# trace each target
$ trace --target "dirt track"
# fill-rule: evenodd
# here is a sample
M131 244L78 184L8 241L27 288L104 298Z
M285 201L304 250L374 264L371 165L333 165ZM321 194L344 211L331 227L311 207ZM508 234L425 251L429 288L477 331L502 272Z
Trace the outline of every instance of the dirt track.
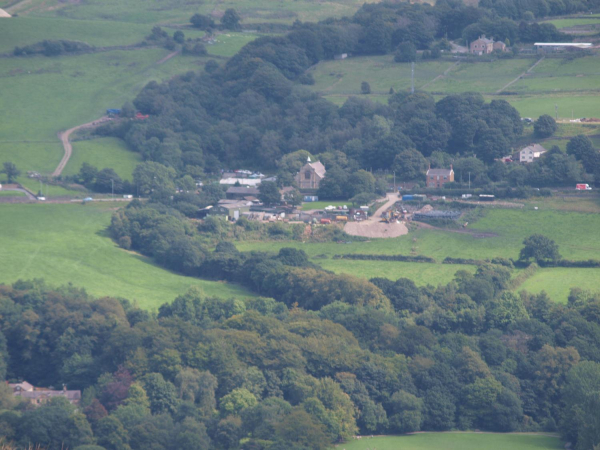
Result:
M103 118L66 130L65 132L59 133L59 137L63 145L64 151L65 152L59 164L52 174L53 178L54 177L60 176L66 165L67 164L72 153L72 146L69 140L70 135L75 131L83 128L92 127L103 122L107 120L107 117L101 117Z
M376 238L391 238L401 236L408 233L408 229L404 223L384 223L380 222L382 213L392 206L399 198L398 194L388 194L387 197L388 201L381 207L377 210L373 216L366 220L361 222L350 222L345 225L344 230L348 235Z

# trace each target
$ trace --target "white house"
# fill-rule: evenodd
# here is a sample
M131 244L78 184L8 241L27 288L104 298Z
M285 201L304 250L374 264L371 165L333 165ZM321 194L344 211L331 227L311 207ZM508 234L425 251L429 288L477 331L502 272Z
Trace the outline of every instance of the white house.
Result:
M534 159L539 158L542 154L546 152L547 150L539 144L533 144L526 147L519 151L519 161L523 163L528 163L533 162Z

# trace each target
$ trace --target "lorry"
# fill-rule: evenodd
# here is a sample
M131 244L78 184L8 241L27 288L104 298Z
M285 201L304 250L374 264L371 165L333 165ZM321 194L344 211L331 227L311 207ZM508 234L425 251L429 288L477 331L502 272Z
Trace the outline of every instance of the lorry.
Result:
M582 184L576 184L576 190L592 190L592 188L588 185L590 184L584 184L580 183Z
M322 218L321 220L320 218L320 224L332 224L331 219L326 218Z

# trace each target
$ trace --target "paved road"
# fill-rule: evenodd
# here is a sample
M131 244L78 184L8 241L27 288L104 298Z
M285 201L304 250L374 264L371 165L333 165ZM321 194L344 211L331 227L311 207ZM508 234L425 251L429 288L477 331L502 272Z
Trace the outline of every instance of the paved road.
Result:
M28 199L31 200L37 200L37 198L28 191L24 189L16 187L10 187L8 188L4 187L0 190L7 191L15 191L25 193ZM9 198L11 197L6 197Z

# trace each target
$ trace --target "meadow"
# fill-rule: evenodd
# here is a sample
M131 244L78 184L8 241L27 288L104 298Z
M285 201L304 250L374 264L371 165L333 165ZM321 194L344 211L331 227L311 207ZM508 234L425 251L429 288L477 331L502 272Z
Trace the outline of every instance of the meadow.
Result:
M354 440L335 446L336 450L371 450L430 450L434 449L455 450L504 450L508 448L513 448L521 450L558 450L563 448L561 441L556 437L531 433L512 433L508 434L498 433L487 433L451 432L449 433L419 433L401 436L380 436L372 438L364 437L359 440Z
M488 259L500 257L517 259L524 239L530 235L538 233L549 237L557 243L563 258L577 260L597 259L600 252L600 235L597 231L600 226L599 203L597 199L571 202L554 198L550 200L539 199L529 201L525 208L517 210L499 209L487 209L484 217L468 227L475 230L497 234L492 237L480 238L473 235L438 229L419 229L399 238L374 240L347 244L329 243L305 243L294 241L274 241L268 242L240 241L235 244L242 251L258 250L275 252L284 247L292 247L304 250L313 262L336 273L347 273L361 278L384 277L392 279L403 277L410 278L418 285L436 285L450 281L458 270L476 271L474 266L440 264L448 256L456 258ZM535 292L545 290L554 301L566 302L570 287L580 287L596 291L600 290L600 269L553 269L540 270L516 290L526 289ZM421 255L434 258L438 264L433 264L379 261L359 261L334 259L333 256L352 253L391 255Z
M362 5L362 1L352 0L313 2L309 0L283 0L276 2L264 0L209 0L202 2L191 2L187 0L156 0L149 2L142 0L129 0L125 2L117 0L88 0L84 2L63 2L59 0L32 0L22 2L6 10L12 14L36 16L58 16L70 19L103 20L147 24L179 24L188 23L191 16L197 12L220 17L227 8L235 8L241 15L245 23L277 23L292 24L295 20L308 21L317 21L330 17L350 16ZM0 2L0 6L15 3L9 0Z
M33 170L43 173L52 172L62 157L63 149L56 135L58 131L91 121L102 116L107 108L121 106L127 99L132 99L146 83L152 80L163 80L188 70L199 70L208 59L177 55L162 64L156 63L168 54L169 50L152 48L133 51L114 51L76 56L64 56L57 58L48 58L43 56L5 59L0 70L3 86L0 95L0 162L13 161L23 172ZM93 162L102 156L87 152ZM131 159L131 154L125 153L120 159ZM75 167L77 171L83 161L80 157Z
M106 232L112 212L123 204L100 203L77 204L0 204L0 214L2 225L0 236L0 246L7 257L0 259L0 282L11 283L19 279L43 278L52 286L59 286L73 282L94 296L115 296L127 298L138 303L142 308L153 309L183 293L192 286L196 286L208 296L215 296L224 298L253 296L241 287L226 283L207 281L174 274L153 264L149 258L119 249Z
M372 94L387 94L392 86L395 91L409 89L411 85L411 68L409 63L394 63L392 54L384 56L375 56L351 58L335 61L323 61L309 69L315 80L315 84L311 88L325 95L335 94L356 95L361 94L361 83L366 80L370 85ZM435 78L453 65L451 61L433 61L415 64L415 88L418 89Z
M558 29L575 27L587 25L600 25L600 18L596 17L582 17L580 18L574 18L556 19L545 21L543 23L549 23L555 25Z
M527 70L536 62L537 58L498 60L493 62L461 63L457 65L451 60L416 62L415 67L415 89L434 93L437 101L448 94L470 91L481 92L487 100L499 99L506 100L514 106L522 116L536 118L543 114L555 115L555 105L557 105L559 118L600 117L600 60L596 57L584 57L571 60L564 58L546 58L529 73L507 88L504 94L494 94ZM309 69L315 79L315 83L311 88L340 106L350 95L360 95L377 102L387 103L390 86L396 91L410 89L410 63L393 63L393 55L349 58L341 61L324 61ZM362 81L367 81L371 87L371 95L361 95L360 89Z
M142 160L141 155L128 149L124 141L116 138L98 138L98 139L75 141L73 143L73 153L68 163L63 172L64 175L73 175L77 173L85 161L99 169L108 168L113 168L120 177L131 181L132 177L132 173L135 168Z

